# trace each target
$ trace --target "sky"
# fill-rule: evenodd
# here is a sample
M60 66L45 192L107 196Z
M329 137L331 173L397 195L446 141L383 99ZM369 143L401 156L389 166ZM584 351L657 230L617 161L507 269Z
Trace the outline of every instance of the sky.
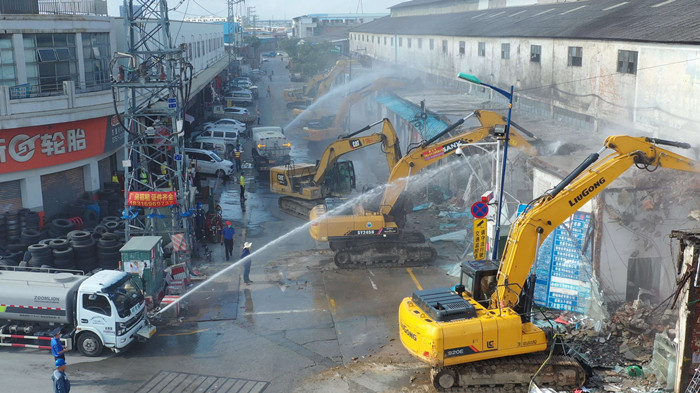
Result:
M244 12L247 7L253 7L258 20L279 19L290 20L295 17L307 14L316 13L389 13L388 7L407 1L406 0L275 0L249 0L235 5L236 9L240 9ZM213 15L226 17L228 11L227 0L168 0L169 9L176 8L168 13L170 20L180 20L186 17L201 16L209 16ZM119 6L125 3L120 0L108 0L108 12L110 16L119 16Z

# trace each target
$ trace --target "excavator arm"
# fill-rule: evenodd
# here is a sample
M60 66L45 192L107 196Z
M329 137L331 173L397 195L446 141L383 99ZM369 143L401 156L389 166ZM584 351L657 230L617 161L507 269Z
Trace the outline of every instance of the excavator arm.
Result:
M316 167L316 173L313 179L313 184L320 185L323 181L328 171L338 160L344 154L376 144L381 142L383 146L389 168L393 168L401 157L399 142L394 128L387 118L367 126L352 134L344 137L330 144L324 151ZM367 130L380 123L383 123L382 132L364 136L353 136L359 133Z
M513 225L510 231L497 276L497 289L491 297L491 308L516 306L536 255L537 249L549 234L560 224L598 194L634 164L641 169L651 170L661 167L690 172L700 172L700 166L697 162L658 146L662 144L685 148L690 145L651 138L623 136L612 136L607 138L602 149L597 153L592 154L556 187L533 202ZM615 151L596 164L600 154L608 148Z
M481 126L472 131L461 134L433 144L424 144L419 148L412 151L399 161L391 172L387 187L383 196L380 207L380 213L385 215L390 214L396 202L407 186L410 177L416 174L426 167L456 152L460 145L478 142L494 134L497 126L506 126L506 120L502 115L489 111L476 111L472 114L480 121ZM533 157L537 154L536 149L516 132L512 131L510 135L510 145L521 149ZM462 124L471 115L462 119L432 139L433 140Z
M342 59L337 61L335 65L323 79L319 84L315 95L313 100L315 100L324 95L329 90L335 79L339 74L343 72L347 69L352 65L357 63L357 61L348 59Z

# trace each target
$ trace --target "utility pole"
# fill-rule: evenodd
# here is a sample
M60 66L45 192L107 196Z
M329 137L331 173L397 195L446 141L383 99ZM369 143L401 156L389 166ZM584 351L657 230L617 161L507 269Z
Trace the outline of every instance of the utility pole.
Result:
M191 215L190 207L191 195L184 153L183 120L183 109L189 99L192 67L184 56L186 46L173 47L166 0L124 0L126 41L126 53L115 53L111 66L113 72L119 67L119 77L112 85L113 90L124 98L123 116L117 115L125 134L125 144L123 165L125 172L125 202L123 214L126 241L134 235L152 235L163 236L185 242L185 250L191 250L192 241L190 237Z

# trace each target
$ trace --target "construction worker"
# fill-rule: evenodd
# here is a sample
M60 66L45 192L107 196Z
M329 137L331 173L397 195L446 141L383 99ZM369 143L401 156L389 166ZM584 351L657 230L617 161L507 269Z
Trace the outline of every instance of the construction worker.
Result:
M270 98L271 96L271 90L269 84L267 87L267 97Z
M141 169L140 171L139 180L143 185L145 190L149 189L148 188L148 175L145 169Z
M243 173L241 171L240 179L239 177L240 191L240 200L242 201L246 200L245 195L245 178Z
M240 148L239 149L238 146L234 152L234 159L236 167L236 171L239 172L241 171L241 166L242 168L241 161L241 153Z

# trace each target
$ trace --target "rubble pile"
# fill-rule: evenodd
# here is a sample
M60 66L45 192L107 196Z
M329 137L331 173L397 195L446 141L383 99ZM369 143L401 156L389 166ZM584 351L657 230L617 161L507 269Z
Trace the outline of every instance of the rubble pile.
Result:
M672 311L650 305L642 301L623 303L615 309L606 323L594 320L584 315L567 312L558 312L551 310L545 312L560 333L564 333L565 340L583 362L593 370L593 375L586 384L587 391L596 392L634 391L641 392L660 392L665 385L665 375L656 376L652 361L655 337L659 333L666 333L672 341L674 335L675 317Z

